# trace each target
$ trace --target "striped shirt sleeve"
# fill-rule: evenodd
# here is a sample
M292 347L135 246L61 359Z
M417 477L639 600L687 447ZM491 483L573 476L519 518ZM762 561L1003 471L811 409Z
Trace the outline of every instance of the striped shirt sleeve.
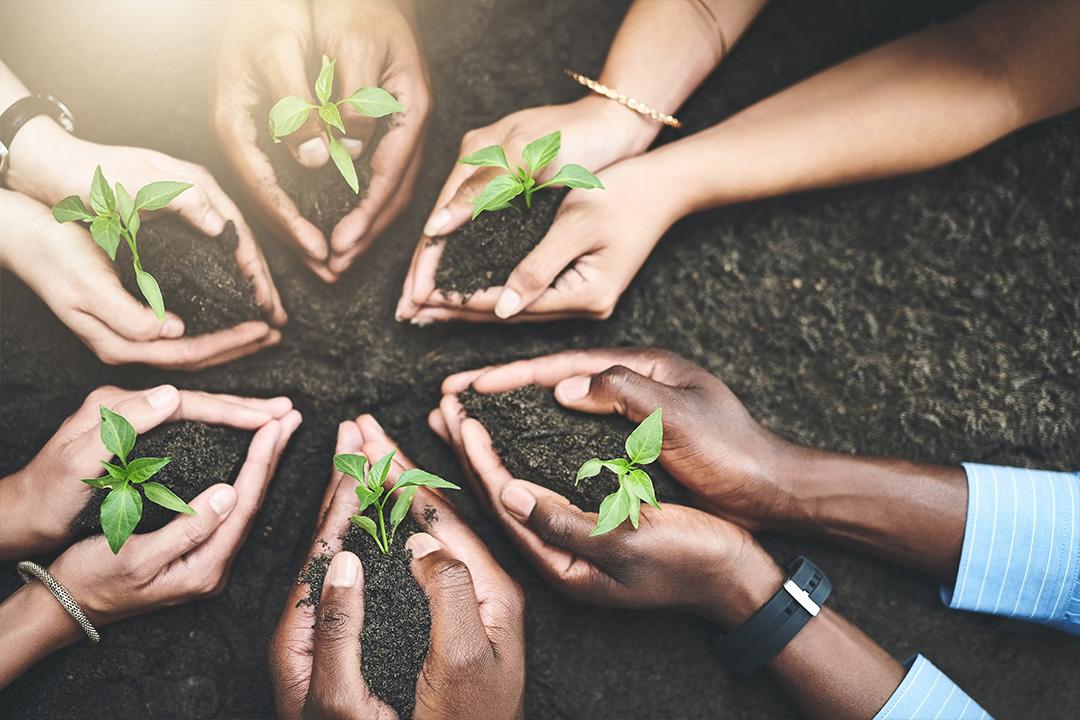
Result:
M969 497L965 533L956 581L952 586L942 586L942 599L950 608L995 614L1044 624L1080 636L1080 474L1034 470L964 463L968 483Z
M907 661L908 672L896 690L879 712L875 716L874 720L991 720L991 716L945 675L922 655L917 655Z

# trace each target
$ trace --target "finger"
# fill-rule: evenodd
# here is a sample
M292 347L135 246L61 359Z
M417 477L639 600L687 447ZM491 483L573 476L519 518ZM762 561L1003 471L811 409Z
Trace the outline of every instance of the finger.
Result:
M495 306L494 313L500 319L510 318L529 306L547 290L568 265L590 249L591 244L587 237L583 237L576 223L562 223L557 215L556 220L546 235L511 272Z
M448 427L440 409L436 408L429 412L428 419L429 426L445 443L451 440Z
M154 532L132 537L125 546L133 545L130 551L140 565L145 564L151 567L164 567L208 541L230 514L236 505L237 493L232 485L220 483L207 488L189 503L195 514L180 514L162 528Z
M349 708L349 717L362 712L370 694L361 670L361 638L364 623L363 570L359 558L351 552L341 551L334 556L325 575L314 629L312 671L308 707L321 711L328 718L330 708ZM364 713L363 717L375 717Z
M463 184L480 171L482 167L458 163L455 163L450 172L437 198L435 205L426 222L424 232L427 237L434 237L449 234L449 227L454 214L445 207L459 192ZM481 147L467 147L463 141L458 157L464 157Z
M80 421L76 438L73 442L76 457L85 457L91 460L86 466L86 472L102 472L98 461L109 459L113 455L101 444L99 431L100 423L99 406L104 406L121 415L131 423L137 434L142 434L166 421L175 411L180 401L180 392L173 385L161 385L144 391L129 391L117 389L110 391L100 389L89 396L84 404L86 422Z
M287 321L287 315L282 305L281 299L270 273L269 268L250 228L237 211L232 215L227 205L225 211L236 228L238 242L235 254L236 261L242 275L251 282L256 304L273 325L280 327ZM226 196L222 202L227 200L229 206L235 207Z
M335 71L341 98L347 97L357 90L364 87L386 85L382 80L383 63L376 47L367 43L345 42L326 48L326 52L333 52L336 59ZM363 148L370 142L376 126L376 119L365 116L359 112L347 102L339 106L341 118L346 131L342 139L353 158L357 158L363 152ZM404 105L402 98L387 86L387 91L394 95Z
M297 36L276 39L278 46L272 54L273 62L262 66L264 81L275 102L290 96L298 97L312 105L318 105L306 75L305 61L308 54ZM321 167L329 161L329 145L316 111L312 109L303 125L290 135L280 138L296 161L303 166L312 169Z
M428 597L431 620L430 646L437 662L442 662L451 668L476 667L476 658L490 657L492 652L490 642L481 618L471 573L467 565L448 551L439 540L427 533L414 533L405 544L412 556L411 567L418 584Z
M473 208L473 199L479 195L488 182L506 172L499 168L483 167L477 168L463 179L450 199L441 207L432 213L424 227L424 235L431 237L445 236L458 229L472 218Z
M427 307L418 311L415 316L410 322L418 326L426 326L434 323L454 321L478 323L490 323L497 322L505 324L537 323L542 322L553 322L570 319L595 319L590 312L582 311L575 311L555 313L540 313L534 312L529 308L509 318L503 319L498 318L493 312L481 312L458 308Z
M435 289L424 303L424 309L433 308L443 308L481 313L492 317L494 308L503 289L501 285L481 289L467 296L457 292Z
M344 421L339 424L334 454L355 454L362 452L363 437L355 421ZM319 516L320 522L324 519L344 474L334 468L331 473L331 478L325 490L320 506Z
M560 403L569 408L594 413L618 413L635 422L639 422L655 410L673 400L672 388L621 365L615 365L593 375L578 375L559 381L555 388L555 397Z
M120 347L117 355L126 358L123 362L139 362L160 367L187 370L195 370L229 361L251 353L280 341L280 331L271 330L265 322L251 320L232 328L194 337L171 340L160 340Z
M650 348L612 348L606 349L572 350L487 368L471 382L473 389L481 393L499 393L532 384L554 388L563 381L578 376L589 376L600 373L614 366L624 366L644 376L669 385L679 377L696 379L700 371L697 367L671 353Z
M445 241L431 239L423 235L418 242L403 292L396 311L395 316L399 321L412 318L425 303L435 290L435 274L445 247Z
M249 404L231 401L225 397L205 392L184 390L180 392L180 401L170 419L174 421L183 420L195 421L215 425L222 425L245 429L256 429L276 418L272 411L278 409L269 404L264 407L254 407Z
M608 544L603 537L590 537L596 526L595 514L591 517L571 504L563 497L551 492L539 492L540 486L520 480L516 480L505 484L500 491L500 503L516 521L524 524L540 538L546 545L564 550L571 554L595 560L604 546Z
M136 342L160 339L174 339L183 336L185 328L183 321L175 313L167 312L164 321L158 319L153 310L130 294L121 284L115 273L109 273L100 285L97 292L85 299L84 310L122 338Z
M183 391L189 393L200 393L236 405L268 413L273 417L279 419L293 409L293 404L290 398L283 396L268 398L245 397L222 393L201 393L201 391Z

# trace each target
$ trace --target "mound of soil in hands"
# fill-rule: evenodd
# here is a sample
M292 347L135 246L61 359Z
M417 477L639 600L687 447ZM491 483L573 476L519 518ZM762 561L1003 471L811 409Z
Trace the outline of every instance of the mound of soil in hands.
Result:
M238 240L236 228L230 220L217 238L204 236L179 218L166 217L143 225L138 238L139 252L145 269L157 279L162 292L166 310L177 314L185 322L185 335L191 336L228 328L243 322L261 318L250 281L241 275L235 256ZM122 284L136 298L142 300L129 254L122 248L116 261Z
M555 400L552 390L536 385L530 385L506 393L484 394L469 390L459 396L468 415L480 421L491 435L493 445L506 467L514 477L536 482L559 493L586 512L596 512L602 499L618 488L614 475L606 470L575 485L576 474L580 465L591 458L609 459L625 457L624 440L635 426L620 415L594 415L566 409ZM689 504L685 488L670 476L657 462L644 468L652 478L658 501Z
M358 177L359 194L353 192L332 161L317 169L309 169L297 163L284 143L275 143L266 135L260 135L258 144L269 158L279 185L294 202L300 213L314 225L329 239L334 228L346 215L354 209L366 195L371 179L371 158L379 140L385 131L385 121L378 121L373 136L353 163Z
M364 627L360 643L362 650L362 671L371 691L393 708L403 720L412 717L417 680L427 654L431 622L427 597L417 583L410 569L411 555L404 544L412 534L423 530L410 514L403 520L390 547L390 555L384 555L369 535L362 529L350 523L349 529L343 540L343 549L357 554L363 564L364 610ZM302 570L296 582L309 584L309 595L300 603L318 606L324 579L333 555L324 554L314 557ZM431 512L425 512L425 520L433 520Z
M435 277L435 287L446 292L459 293L466 298L476 292L490 287L503 285L516 265L541 241L549 229L568 190L563 187L539 192L532 197L532 209L523 210L517 206L523 202L519 197L511 208L482 214L456 231L442 238L430 239L432 243L445 242Z
M219 482L234 483L244 460L252 433L248 431L187 421L183 421L159 426L138 437L129 459L144 457L171 457L172 461L151 479L164 485L188 503L206 488ZM72 524L72 530L79 538L101 532L99 507L109 491L102 489L94 489L91 498ZM158 530L178 515L174 512L143 498L143 515L133 532L144 533Z

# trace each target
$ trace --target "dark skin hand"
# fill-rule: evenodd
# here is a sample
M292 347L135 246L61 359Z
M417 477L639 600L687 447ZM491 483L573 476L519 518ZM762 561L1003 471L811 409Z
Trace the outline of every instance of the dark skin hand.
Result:
M497 393L532 384L553 388L557 400L567 408L594 413L619 413L637 423L659 406L664 410L664 442L660 461L669 472L689 489L697 506L751 529L771 528L833 538L863 550L921 569L947 581L955 578L963 539L967 506L967 485L963 469L825 452L795 445L758 424L727 385L708 371L672 353L654 349L622 349L573 351L453 375L444 382L443 415L455 414L456 394L470 386L479 393Z
M730 630L749 619L781 586L786 575L742 526L691 508L666 503L661 512L645 506L637 531L626 524L606 534L591 538L598 516L571 505L566 498L535 483L513 478L496 455L487 432L477 420L464 417L457 406L445 405L433 415L435 430L454 446L475 491L507 534L548 582L572 599L599 605L636 608L673 608L696 614ZM767 666L808 717L865 719L874 715L895 691L904 676L903 668L871 639L826 607Z
M434 507L437 515L424 532L409 538L413 574L428 597L432 621L430 647L417 685L414 718L435 720L474 717L513 720L524 717L524 595L439 491L419 489L411 510L421 524L425 507ZM359 720L392 720L397 714L370 691L361 672L362 647L357 643L363 628L363 569L357 556L341 549L341 540L356 509L355 480L334 471L322 503L321 522L309 558L335 552L326 576L319 608L295 606L309 591L307 585L295 585L268 650L276 704L282 718L355 718ZM340 425L336 453L361 453L377 459L397 447L369 414ZM393 483L411 463L398 452L386 482Z

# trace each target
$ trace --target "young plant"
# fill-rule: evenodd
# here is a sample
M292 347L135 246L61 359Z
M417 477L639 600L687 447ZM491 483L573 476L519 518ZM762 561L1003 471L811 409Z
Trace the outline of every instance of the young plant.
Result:
M366 86L356 90L351 96L335 103L330 101L333 89L335 63L324 55L320 72L315 82L314 89L319 105L314 105L299 97L289 96L278 101L270 110L269 119L270 134L275 143L280 143L282 138L298 130L307 120L312 110L316 110L326 129L329 140L329 154L336 167L354 192L359 194L359 185L353 161L346 147L332 132L335 128L344 136L346 132L339 110L341 105L347 104L363 115L372 118L380 118L392 113L405 111L403 107L387 90L373 86Z
M395 452L391 451L369 468L367 458L360 454L338 454L333 458L336 469L357 480L358 484L355 490L360 502L359 514L350 517L351 522L366 531L373 539L383 554L388 554L398 527L408 513L418 488L424 487L460 490L457 486L429 472L416 468L405 470L394 485L388 489L384 485ZM402 490L391 509L389 519L389 536L387 532L387 520L385 516L385 504L396 490ZM372 508L375 519L363 514L368 508Z
M640 505L642 501L660 510L650 476L640 467L654 462L660 455L663 435L662 420L662 409L658 407L634 429L625 441L626 458L603 460L596 458L587 461L578 469L575 485L584 479L596 476L605 468L616 474L619 484L618 490L604 498L600 505L597 525L590 535L595 536L612 531L628 518L635 529L639 527Z
M155 278L143 268L137 247L137 235L141 225L139 211L150 211L163 208L192 185L174 181L157 181L140 188L133 199L121 183L116 183L114 193L98 165L92 180L89 195L91 210L87 210L79 196L67 196L52 208L53 217L60 223L79 221L89 223L91 236L114 262L121 237L125 240L131 252L137 283L143 295L159 320L164 320L165 309L161 291Z
M503 148L498 145L488 146L459 160L460 164L503 168L508 173L491 179L473 200L473 219L483 212L493 212L514 206L510 202L520 195L524 196L525 208L531 208L533 193L544 188L558 186L585 189L605 189L600 180L588 170L577 164L566 164L548 181L538 184L535 177L538 172L550 164L559 153L561 146L561 131L555 131L528 144L523 151L524 166L518 165L516 170L511 169Z
M100 405L100 437L105 448L116 456L120 465L101 461L108 475L99 478L81 480L92 487L110 490L100 507L100 520L102 529L114 554L118 553L141 519L143 504L137 487L141 488L147 500L177 513L196 514L195 510L163 485L150 479L170 462L172 458L136 458L127 460L137 438L134 428L124 417Z

